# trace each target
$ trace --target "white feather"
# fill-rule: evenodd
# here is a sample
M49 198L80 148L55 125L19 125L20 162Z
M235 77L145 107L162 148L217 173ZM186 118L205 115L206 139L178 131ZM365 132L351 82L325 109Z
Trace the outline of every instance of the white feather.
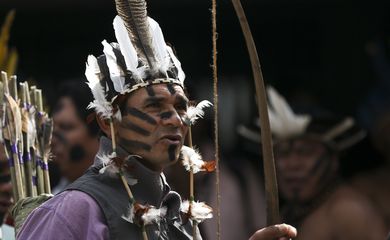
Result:
M106 100L106 96L103 88L100 83L100 69L97 60L93 55L89 55L86 65L86 69L85 74L87 78L88 82L87 83L94 97L94 101L88 105L88 109L94 108L97 113L101 115L103 118L107 119L111 118L112 114L112 107L110 103Z
M128 33L123 21L121 17L117 16L115 16L113 24L116 38L119 44L121 52L124 57L126 64L127 70L131 72L132 72L132 77L138 82L142 82L142 79L140 73L140 69L138 69L138 56L136 51L131 41Z
M299 135L303 133L306 129L312 118L308 115L299 115L295 114L287 102L275 89L268 85L267 89L269 100L270 105L271 105L268 109L270 124L272 133L279 139L284 139Z
M148 225L154 223L158 223L162 220L161 219L165 217L167 210L166 206L159 209L152 206L148 206L147 208L148 208L146 212L141 216L142 222L143 220L144 225ZM126 221L131 223L135 223L135 213L134 204L130 204L127 214L122 216L122 219L126 220ZM146 206L141 205L140 204L141 208L146 208Z
M183 146L181 150L183 157L183 162L182 160L183 165L187 171L192 171L194 174L204 170L203 167L205 164L205 162L203 161L201 156L198 151L192 148L185 146Z
M203 118L204 114L204 108L212 106L212 103L206 100L202 100L197 106L192 106L188 107L185 119L185 121L191 125L194 125L199 118Z
M111 155L105 154L98 154L96 157L102 162L103 166L99 171L99 174L106 174L110 177L113 178L118 177L119 169L116 165L114 161L111 160L117 155L114 153L109 154ZM128 173L129 172L124 171L124 175L128 184L132 186L138 183L138 180Z
M187 200L182 202L181 208L181 212L189 214L189 209L191 204L190 217L190 219L195 221L198 223L200 223L207 219L209 219L213 217L212 210L212 208L207 205L203 202L196 202L194 201L190 203L191 202Z
M162 72L166 73L168 69L170 63L170 59L169 55L167 51L167 46L161 29L159 25L156 21L149 17L148 18L148 19L150 31L152 35L152 43L154 47L156 54L158 63L158 67Z
M185 74L181 66L181 64L180 62L175 55L172 50L171 47L167 46L166 48L169 54L170 58L171 58L174 65L174 67L176 67L178 71L178 78L181 83L184 84L185 76Z
M164 218L167 212L167 208L165 207L160 208L150 207L142 216L142 220L144 221L144 225L148 225L154 223L158 223L160 222L162 218Z
M106 57L107 66L108 66L110 74L110 77L112 81L114 86L114 90L119 93L124 93L127 87L125 83L125 74L122 69L118 66L116 57L113 48L114 47L105 40L102 41L103 47L104 45L103 51Z

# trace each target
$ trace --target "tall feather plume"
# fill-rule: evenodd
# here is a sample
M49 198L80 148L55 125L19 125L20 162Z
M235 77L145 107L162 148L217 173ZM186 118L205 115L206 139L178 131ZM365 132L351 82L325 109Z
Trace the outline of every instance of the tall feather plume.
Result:
M177 58L173 52L172 48L168 46L167 45L167 50L173 62L175 68L176 67L178 71L178 77L179 81L183 84L185 79L185 74L183 70L182 69L180 61Z
M121 68L117 62L117 59L113 49L113 46L109 44L105 39L102 43L104 47L103 51L106 57L106 59L110 74L110 77L113 82L114 86L114 90L119 93L123 93L126 89L125 76L124 70L122 69Z
M134 46L138 53L141 60L149 65L152 75L154 75L159 72L158 66L158 62L157 58L153 44L152 37L149 26L149 22L147 17L146 2L145 0L116 0L116 7L118 14L122 19L130 36L131 42L132 40Z
M101 115L102 118L108 119L112 116L113 112L112 106L106 99L105 93L103 88L100 83L100 79L101 75L99 66L95 57L89 54L86 65L86 69L85 74L87 78L88 82L87 83L94 97L94 101L88 105L88 109L94 108L97 113Z
M161 72L167 76L167 71L171 60L167 50L167 46L161 29L159 25L156 21L149 17L148 18L149 23L151 34L152 32L152 43L155 49L156 56L157 60L158 68Z
M133 77L138 83L142 82L142 78L141 74L145 71L138 69L138 58L137 53L130 39L130 38L123 21L120 16L115 16L113 24L116 38L118 42L126 63L127 70L131 72Z
M272 132L277 138L284 139L302 134L304 132L311 120L311 117L308 115L299 115L295 114L285 99L272 87L268 85L267 89L269 100L271 107L268 108L271 130Z

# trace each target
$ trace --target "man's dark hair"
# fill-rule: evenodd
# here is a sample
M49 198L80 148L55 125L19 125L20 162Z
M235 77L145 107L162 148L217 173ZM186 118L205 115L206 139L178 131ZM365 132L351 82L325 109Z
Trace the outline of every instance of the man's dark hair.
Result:
M78 117L86 124L90 135L92 136L96 136L100 133L100 129L96 120L94 117L88 117L95 113L93 109L87 109L88 104L93 101L93 96L91 92L84 79L80 79L78 80L68 81L61 84L58 91L58 95L56 99L53 111L53 115L63 107L60 104L60 99L64 97L69 97L75 106Z

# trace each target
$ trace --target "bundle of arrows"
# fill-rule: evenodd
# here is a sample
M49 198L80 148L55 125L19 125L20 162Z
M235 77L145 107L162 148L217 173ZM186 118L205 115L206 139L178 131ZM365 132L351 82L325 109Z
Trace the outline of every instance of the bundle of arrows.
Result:
M28 82L21 82L18 87L16 76L8 76L6 72L1 72L0 93L0 123L1 131L0 140L4 148L10 169L13 192L15 202L26 197L32 197L43 194L51 194L48 167L48 163L50 156L50 145L53 127L53 122L43 110L42 95L42 90L32 86L30 88Z

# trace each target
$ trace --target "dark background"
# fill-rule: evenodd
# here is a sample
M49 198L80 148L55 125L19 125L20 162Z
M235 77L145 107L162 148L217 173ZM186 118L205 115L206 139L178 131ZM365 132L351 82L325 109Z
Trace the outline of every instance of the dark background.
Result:
M274 85L284 94L288 96L301 89L307 91L325 107L352 114L375 80L365 48L367 42L377 38L386 39L390 30L389 1L321 1L245 0L243 4L248 16L260 56L266 81ZM115 15L114 1L102 0L60 0L52 1L38 0L30 1L0 0L0 16L2 20L9 9L15 8L17 12L11 35L10 45L17 47L20 57L18 72L19 78L34 78L44 89L50 100L51 96L49 90L60 82L70 78L83 77L86 58L88 54L98 55L102 53L102 47L100 43L103 39L114 41L112 20ZM187 74L189 84L207 79L211 82L211 22L210 15L211 1L179 0L149 0L148 5L150 15L159 22L164 32L166 40L174 45ZM219 73L222 80L228 75L227 81L232 81L237 84L231 76L251 77L251 70L243 38L232 6L230 1L218 1L219 61Z

